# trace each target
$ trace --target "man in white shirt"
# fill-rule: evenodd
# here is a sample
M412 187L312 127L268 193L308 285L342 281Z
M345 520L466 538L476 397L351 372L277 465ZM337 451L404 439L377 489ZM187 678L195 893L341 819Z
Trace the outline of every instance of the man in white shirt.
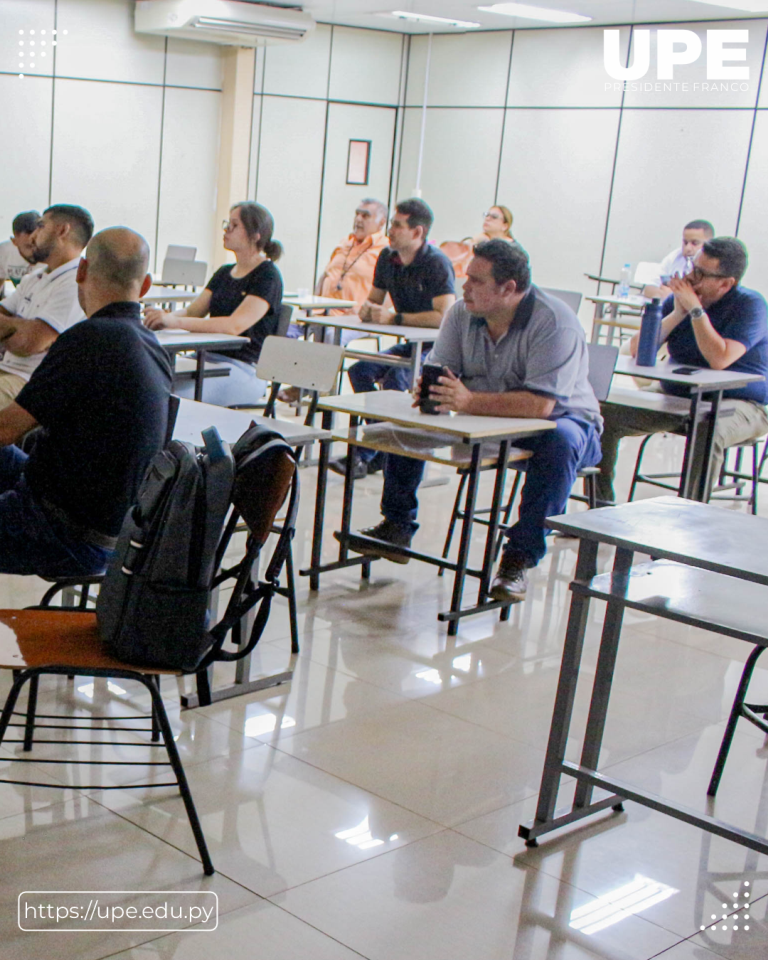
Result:
M10 280L15 287L30 270L34 261L33 254L32 236L40 220L40 214L36 211L29 211L18 214L12 221L12 235L10 239L0 244L0 299L2 299L2 287L5 281Z
M660 275L656 284L646 286L643 290L643 295L650 297L656 297L665 298L673 292L667 285L668 280L676 276L685 277L693 268L693 259L706 241L711 239L716 235L711 222L701 219L690 221L683 229L681 246L670 252L662 261L660 267Z
M45 269L37 270L24 277L14 292L0 306L0 345L6 349L0 363L0 410L12 402L40 363L48 349L62 332L85 317L77 297L76 273L82 250L90 240L93 232L93 221L88 211L78 206L59 204L46 209L32 237L34 263L45 264Z

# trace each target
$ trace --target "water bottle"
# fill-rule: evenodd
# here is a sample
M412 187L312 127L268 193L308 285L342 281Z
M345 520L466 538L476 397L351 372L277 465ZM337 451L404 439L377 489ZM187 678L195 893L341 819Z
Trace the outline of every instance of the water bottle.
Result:
M653 367L656 363L662 320L661 300L655 297L644 309L641 324L636 360L639 365Z
M628 263L623 266L620 274L620 278L618 286L618 297L623 298L628 298L630 291L631 267L629 263Z

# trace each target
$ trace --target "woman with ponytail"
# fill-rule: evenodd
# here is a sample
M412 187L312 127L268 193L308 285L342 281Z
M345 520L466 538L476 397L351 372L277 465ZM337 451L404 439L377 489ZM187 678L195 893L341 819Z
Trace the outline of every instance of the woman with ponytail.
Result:
M213 378L206 382L204 399L208 402L224 405L242 404L259 399L265 392L266 384L256 377L255 368L265 338L276 332L283 291L282 276L274 264L283 251L280 243L272 239L274 224L272 216L266 208L254 202L246 201L231 207L229 220L224 223L223 246L234 254L236 262L224 265L212 276L203 292L186 308L171 313L149 307L145 312L145 323L151 329L172 328L246 336L251 340L234 357L210 353L211 360L228 363L231 368L229 377ZM178 395L193 397L194 384L190 381L179 385Z

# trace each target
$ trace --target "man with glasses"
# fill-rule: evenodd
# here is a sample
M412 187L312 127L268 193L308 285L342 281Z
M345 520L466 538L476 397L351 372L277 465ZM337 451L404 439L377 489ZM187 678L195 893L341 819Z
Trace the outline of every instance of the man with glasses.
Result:
M768 312L764 298L758 292L739 286L748 263L746 247L737 238L722 237L707 240L696 255L691 273L670 279L669 284L672 293L664 302L660 343L666 343L671 362L685 366L757 374L768 378ZM764 407L768 399L768 381L756 381L741 388L725 392L713 438L711 479L718 477L726 447L761 437L768 432L768 416ZM605 425L602 440L603 455L598 480L598 497L606 501L615 501L613 482L620 438L676 430L680 427L679 417L630 407L606 405L603 410ZM693 477L700 477L707 431L699 431L693 455ZM688 396L684 385L661 382L661 389L668 394ZM635 336L630 343L632 355L636 354L639 336Z
M13 293L0 304L0 345L6 349L0 363L0 410L14 400L44 358L45 354L61 333L85 317L77 296L76 274L82 250L90 240L93 232L93 221L88 211L78 206L59 204L45 210L31 237L31 255L34 263L43 264L45 268L26 275Z

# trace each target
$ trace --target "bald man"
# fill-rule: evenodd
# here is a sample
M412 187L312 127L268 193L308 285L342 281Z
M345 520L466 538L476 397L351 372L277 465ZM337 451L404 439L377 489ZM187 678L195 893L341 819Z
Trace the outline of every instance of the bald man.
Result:
M168 357L152 333L141 324L139 299L149 287L148 246L142 236L122 226L102 231L92 238L77 269L78 298L86 319L59 334L17 398L0 412L0 572L49 576L77 576L101 573L113 551L124 514L135 499L141 479L151 458L162 448L165 438L172 373ZM29 456L15 445L28 431L42 426Z

